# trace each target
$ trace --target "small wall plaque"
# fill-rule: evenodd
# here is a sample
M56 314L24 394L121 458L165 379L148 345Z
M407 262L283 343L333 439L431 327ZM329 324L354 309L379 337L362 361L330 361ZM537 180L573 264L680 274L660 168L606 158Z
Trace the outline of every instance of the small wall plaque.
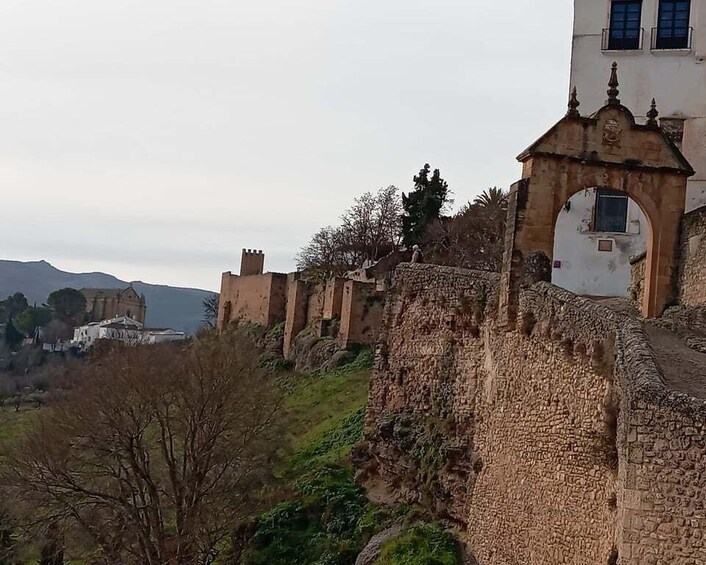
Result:
M608 239L602 239L598 240L598 251L603 252L612 252L613 250L613 241Z

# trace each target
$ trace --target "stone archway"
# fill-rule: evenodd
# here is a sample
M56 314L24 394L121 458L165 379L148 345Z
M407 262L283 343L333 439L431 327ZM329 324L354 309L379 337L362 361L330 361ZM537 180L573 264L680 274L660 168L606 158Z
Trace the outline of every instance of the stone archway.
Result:
M646 125L636 124L633 114L618 99L617 66L614 62L606 105L589 117L579 115L575 89L572 94L567 115L517 158L523 165L523 179L513 185L510 195L504 258L501 279L500 320L510 327L514 325L520 286L527 256L540 253L552 260L555 224L562 206L571 196L584 189L601 186L624 192L639 205L650 223L650 234L648 238L643 315L649 317L659 316L673 295L673 277L676 266L680 223L684 210L687 178L695 173L678 149L657 125L655 104L649 111Z

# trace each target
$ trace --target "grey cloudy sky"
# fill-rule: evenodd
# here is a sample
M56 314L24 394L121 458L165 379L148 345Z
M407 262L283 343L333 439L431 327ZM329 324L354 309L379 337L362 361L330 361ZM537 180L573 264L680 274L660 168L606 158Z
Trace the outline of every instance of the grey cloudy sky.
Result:
M474 0L82 0L3 0L0 4L0 182L3 204L0 259L46 260L67 271L106 271L126 279L218 289L221 271L237 269L242 246L266 250L268 270L292 271L294 254L319 227L332 223L359 193L392 184L408 191L412 177L426 161L442 170L460 205L488 186L507 186L520 176L515 156L563 115L568 86L572 9L570 0L482 2Z

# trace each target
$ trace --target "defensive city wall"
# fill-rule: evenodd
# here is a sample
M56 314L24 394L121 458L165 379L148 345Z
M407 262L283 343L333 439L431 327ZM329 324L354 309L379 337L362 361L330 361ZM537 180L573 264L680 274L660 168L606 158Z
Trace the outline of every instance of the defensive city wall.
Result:
M330 338L342 349L374 343L377 339L384 301L384 281L375 280L375 270L368 274L362 272L350 277L334 277L324 282L309 281L301 277L301 273L264 273L264 255L262 251L243 249L240 275L234 275L230 272L223 273L219 305L218 328L222 330L234 321L251 322L270 329L279 324L284 326L283 352L286 359L290 357L296 338L304 332L319 338Z
M386 303L366 419L367 449L356 454L360 480L371 486L389 486L389 493L404 502L421 504L456 523L480 565L618 564L693 564L706 562L706 430L706 403L667 388L639 320L543 282L521 288L516 328L509 331L498 323L498 276L447 267L406 264L398 268L395 283Z

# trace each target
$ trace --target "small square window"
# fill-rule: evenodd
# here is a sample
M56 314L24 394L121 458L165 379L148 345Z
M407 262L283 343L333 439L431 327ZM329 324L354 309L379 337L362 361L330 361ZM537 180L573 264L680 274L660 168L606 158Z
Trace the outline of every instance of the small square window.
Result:
M627 226L627 216L628 198L626 194L617 191L606 189L597 189L594 223L594 231L601 232L625 233Z

